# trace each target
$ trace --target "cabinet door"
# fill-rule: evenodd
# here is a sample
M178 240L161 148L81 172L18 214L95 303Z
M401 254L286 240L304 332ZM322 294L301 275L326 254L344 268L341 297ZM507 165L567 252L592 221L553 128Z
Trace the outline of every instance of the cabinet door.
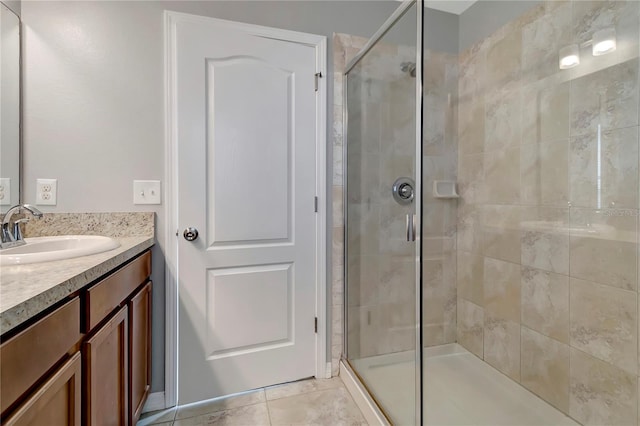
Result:
M83 345L85 391L84 395L85 421L86 426L97 425L128 425L129 418L128 409L128 310L126 306L121 309L89 339Z
M76 351L75 347L82 337L80 333L80 298L76 298L50 313L15 336L0 343L0 406L2 415L6 414L15 409L33 387L41 381L47 373L68 354Z
M128 303L129 313L129 325L130 377L129 384L130 424L135 424L139 417L150 388L150 378L151 330L151 295L152 283L149 281L143 288L138 291Z
M5 426L20 425L31 425L35 426L48 425L68 425L81 426L81 360L80 353L78 352L66 362L17 409L7 420L2 422Z

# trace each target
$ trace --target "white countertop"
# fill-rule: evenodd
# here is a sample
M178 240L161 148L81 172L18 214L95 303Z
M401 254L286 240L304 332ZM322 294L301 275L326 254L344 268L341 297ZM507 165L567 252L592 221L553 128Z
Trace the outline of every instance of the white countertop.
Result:
M97 254L70 259L24 265L4 266L0 268L0 334L4 334L62 300L146 250L154 245L154 238L146 236L114 238L121 244L119 248Z

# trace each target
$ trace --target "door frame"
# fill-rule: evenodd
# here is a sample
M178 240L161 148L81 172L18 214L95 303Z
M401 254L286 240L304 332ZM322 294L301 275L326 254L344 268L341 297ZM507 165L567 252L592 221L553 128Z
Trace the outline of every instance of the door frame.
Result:
M323 36L208 17L164 10L165 92L165 183L164 192L165 202L164 211L166 219L164 233L165 243L165 298L166 302L165 323L165 408L177 405L177 396L178 373L177 369L178 347L178 242L177 201L178 197L177 134L176 124L177 114L177 106L175 99L177 81L175 77L176 61L176 24L181 23L206 23L256 36L285 41L314 47L316 54L316 72L320 72L322 77L318 79L318 88L316 98L316 192L318 199L318 211L316 215L316 316L318 320L318 327L316 337L316 378L330 378L331 369L327 364L327 339L328 335L327 318L327 257L326 253L327 205L326 169L327 163L327 38Z

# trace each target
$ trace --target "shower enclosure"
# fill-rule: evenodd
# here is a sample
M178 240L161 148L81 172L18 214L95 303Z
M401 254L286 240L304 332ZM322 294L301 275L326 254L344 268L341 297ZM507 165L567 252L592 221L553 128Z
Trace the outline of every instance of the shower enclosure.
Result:
M355 375L378 409L393 424L549 425L554 424L638 424L639 225L640 1L486 1L480 0L456 18L422 6L422 2L405 2L345 64L343 71L344 181L344 367Z

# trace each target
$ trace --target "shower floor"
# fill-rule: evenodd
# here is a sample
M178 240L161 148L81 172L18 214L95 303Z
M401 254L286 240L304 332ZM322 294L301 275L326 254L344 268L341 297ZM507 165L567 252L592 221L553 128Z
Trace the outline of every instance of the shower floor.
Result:
M425 362L424 407L425 425L533 425L578 425L575 421L484 362L457 344L450 344L425 349ZM366 382L371 389L377 389L376 399L390 416L396 425L414 424L412 414L414 410L413 393L415 386L415 372L412 352L406 352L372 357L351 361L356 371Z

